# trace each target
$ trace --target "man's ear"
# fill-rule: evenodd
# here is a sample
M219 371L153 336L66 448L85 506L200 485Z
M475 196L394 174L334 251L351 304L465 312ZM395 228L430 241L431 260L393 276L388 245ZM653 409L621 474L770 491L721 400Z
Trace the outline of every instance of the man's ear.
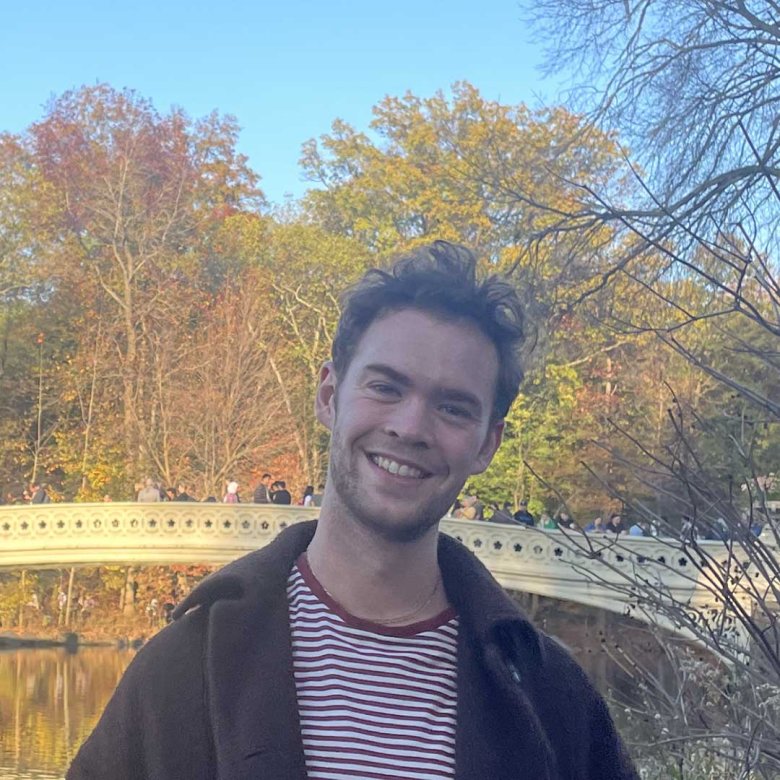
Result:
M490 424L483 444L472 468L471 474L478 474L484 472L490 464L497 450L501 443L505 426L504 419L489 423Z
M319 383L315 399L315 414L319 422L323 424L328 430L332 430L335 421L336 407L335 397L337 385L337 380L334 366L332 361L326 361L320 370Z

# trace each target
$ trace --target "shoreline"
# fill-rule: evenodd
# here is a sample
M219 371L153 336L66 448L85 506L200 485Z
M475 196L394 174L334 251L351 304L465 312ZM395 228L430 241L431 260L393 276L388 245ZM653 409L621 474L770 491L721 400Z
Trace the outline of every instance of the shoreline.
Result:
M113 647L119 649L136 649L146 643L146 637L140 637L132 639L125 637L111 639L107 638L98 639L88 638L76 633L66 633L58 637L30 634L18 634L11 632L2 632L0 636L0 652L6 650L63 648L71 652L76 652L79 648L94 647Z

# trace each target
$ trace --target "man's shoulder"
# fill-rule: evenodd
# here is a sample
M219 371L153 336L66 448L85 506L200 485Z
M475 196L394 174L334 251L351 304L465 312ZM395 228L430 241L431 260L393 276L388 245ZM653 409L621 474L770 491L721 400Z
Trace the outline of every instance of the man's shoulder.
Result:
M265 599L271 594L286 588L287 579L295 561L308 545L316 527L316 521L304 521L290 524L266 546L246 554L221 568L204 579L197 586L174 611L174 618L179 619L195 607L208 609L218 601L235 601L244 599L250 605L256 598Z
M208 624L208 609L195 607L167 625L148 640L137 652L128 670L129 676L141 676L148 682L155 679L161 682L170 682L172 672L177 678L183 674L187 675L200 668ZM159 688L149 687L150 694Z

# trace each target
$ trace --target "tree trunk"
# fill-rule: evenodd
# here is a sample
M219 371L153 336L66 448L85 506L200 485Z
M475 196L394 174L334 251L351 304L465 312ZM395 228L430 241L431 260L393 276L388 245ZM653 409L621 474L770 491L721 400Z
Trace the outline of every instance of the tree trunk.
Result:
M74 582L75 576L75 567L71 567L69 573L69 578L67 596L65 614L65 626L70 627L70 617Z
M26 599L25 593L26 581L26 569L22 569L20 580L20 594L18 612L18 628L20 632L24 630L24 614Z
M135 611L135 594L133 588L133 578L135 574L135 568L131 567L127 567L126 572L126 579L122 594L120 607L124 615L132 615Z

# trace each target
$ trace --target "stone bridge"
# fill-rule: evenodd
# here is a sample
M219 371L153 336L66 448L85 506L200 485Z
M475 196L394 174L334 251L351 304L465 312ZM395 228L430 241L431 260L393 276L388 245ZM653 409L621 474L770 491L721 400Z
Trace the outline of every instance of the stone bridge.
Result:
M224 564L271 541L286 525L316 517L318 509L247 504L239 505L187 502L146 503L55 504L0 507L0 570L65 568L87 566L192 563ZM482 560L502 586L508 590L556 598L624 614L686 634L666 617L648 613L626 582L639 576L653 585L661 596L684 608L717 611L712 586L705 586L698 570L678 540L622 537L617 544L613 538L446 518L440 528L461 541ZM699 542L700 550L713 560L731 566L732 552L721 542Z

